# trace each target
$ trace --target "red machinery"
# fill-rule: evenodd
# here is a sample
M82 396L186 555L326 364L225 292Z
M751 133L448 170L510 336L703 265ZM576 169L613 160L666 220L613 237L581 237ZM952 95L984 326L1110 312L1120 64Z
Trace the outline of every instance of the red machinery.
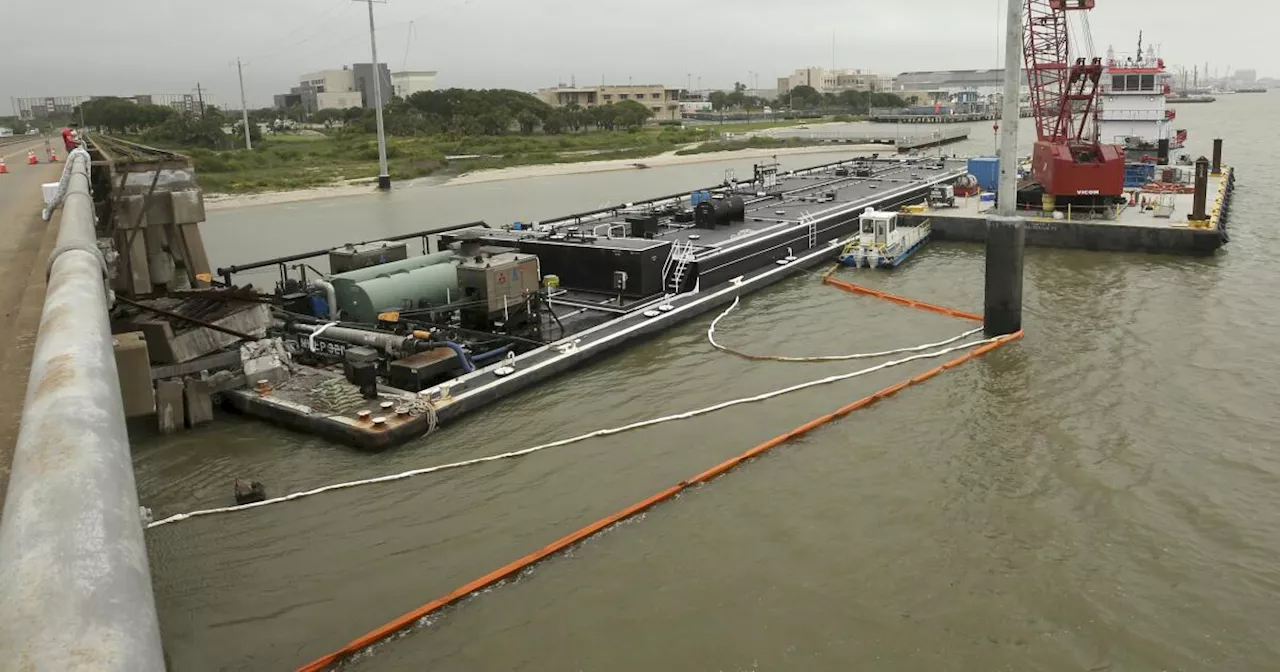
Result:
M1100 144L1089 122L1096 121L1100 81L1103 69L1101 58L1077 58L1073 64L1068 64L1069 44L1066 12L1088 10L1094 8L1095 0L1026 0L1024 57L1038 137L1032 154L1032 173L1035 180L1044 190L1046 208L1052 207L1055 197L1108 197L1122 195L1124 185L1124 152L1120 146Z

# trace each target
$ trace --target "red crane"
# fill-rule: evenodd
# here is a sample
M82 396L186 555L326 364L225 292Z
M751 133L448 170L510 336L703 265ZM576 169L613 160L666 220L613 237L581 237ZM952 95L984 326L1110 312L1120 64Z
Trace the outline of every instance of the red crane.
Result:
M1090 123L1096 120L1103 67L1101 58L1079 58L1069 64L1069 41L1066 12L1091 10L1096 0L1026 0L1023 50L1033 115L1036 121L1037 137L1032 156L1032 176L1045 192L1045 209L1052 209L1056 198L1081 197L1085 200L1121 196L1124 185L1124 152L1119 146L1100 144Z

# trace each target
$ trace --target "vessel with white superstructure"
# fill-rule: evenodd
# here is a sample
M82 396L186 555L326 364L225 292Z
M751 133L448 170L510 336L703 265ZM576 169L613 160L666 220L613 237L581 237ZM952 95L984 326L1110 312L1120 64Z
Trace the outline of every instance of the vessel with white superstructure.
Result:
M1156 55L1155 48L1149 45L1144 53L1140 36L1136 56L1119 57L1113 49L1109 49L1103 74L1103 87L1098 121L1099 141L1124 146L1128 162L1168 165L1171 150L1183 148L1187 137L1186 130L1173 128L1177 112L1168 105L1172 90L1169 74L1166 70L1164 60Z

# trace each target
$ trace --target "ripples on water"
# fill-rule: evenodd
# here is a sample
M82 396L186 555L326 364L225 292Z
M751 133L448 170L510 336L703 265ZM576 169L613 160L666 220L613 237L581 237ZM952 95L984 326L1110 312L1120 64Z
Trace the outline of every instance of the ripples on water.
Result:
M1280 461L1275 456L1280 291L1273 280L1277 237L1268 189L1280 179L1280 166L1270 148L1245 143L1266 134L1280 108L1280 95L1235 97L1179 111L1201 152L1216 131L1228 138L1227 156L1241 169L1228 250L1210 259L1030 250L1026 261L1026 340L818 431L454 609L352 666L357 669L725 669L1274 669L1279 636ZM167 651L176 669L276 669L298 664L524 553L760 441L928 366L922 364L686 421L548 451L535 456L150 531L152 566ZM711 351L704 338L708 317L467 418L420 444L372 457L231 416L209 429L165 439L137 438L136 463L142 500L159 515L227 501L234 476L259 477L275 493L498 452L862 367L856 362L823 365L751 364ZM938 340L964 331L967 324L837 292L806 276L751 297L718 330L723 341L758 352L833 354ZM902 294L972 310L980 307L983 263L979 246L934 245L903 270L859 277ZM493 185L508 203L547 202L547 184L585 193L559 197L568 210L588 198L633 197L708 181L716 166L695 173L627 174ZM319 216L318 230L348 230L349 204L335 201L321 209L263 208L218 214L205 230L214 249L220 233ZM477 205L429 191L444 220L463 220ZM381 219L402 230L415 223L403 212Z

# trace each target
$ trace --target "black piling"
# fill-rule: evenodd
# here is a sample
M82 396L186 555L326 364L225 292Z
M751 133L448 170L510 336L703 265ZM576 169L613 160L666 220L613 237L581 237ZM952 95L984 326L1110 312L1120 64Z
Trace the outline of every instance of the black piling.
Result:
M1216 176L1221 175L1222 167L1223 139L1218 138L1213 140L1212 167L1212 174Z
M987 221L985 294L984 309L984 332L989 337L1008 335L1021 330L1023 274L1025 239L1025 225L1022 217L992 216Z
M1188 217L1188 221L1204 221L1209 219L1207 211L1208 180L1210 172L1209 160L1201 156L1195 163L1195 173L1193 203L1192 212Z
M1157 163L1162 166L1169 165L1170 151L1170 141L1166 138L1158 140L1157 149Z

